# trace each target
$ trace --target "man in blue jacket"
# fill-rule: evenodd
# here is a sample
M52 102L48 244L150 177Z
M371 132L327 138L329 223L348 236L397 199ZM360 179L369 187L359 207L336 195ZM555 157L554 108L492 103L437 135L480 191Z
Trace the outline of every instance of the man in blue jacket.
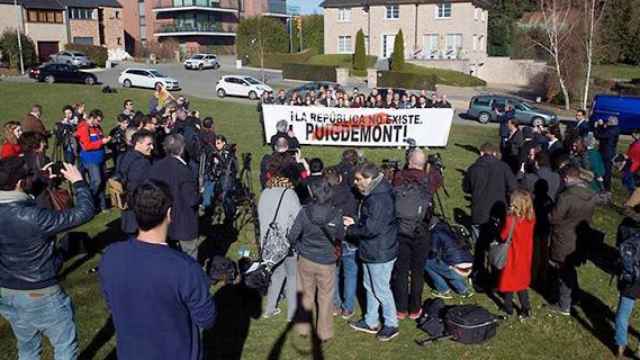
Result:
M59 211L50 210L37 207L35 200L25 192L29 172L23 158L12 158L0 161L0 314L10 323L16 337L19 359L39 359L42 348L41 343L43 334L47 336L54 349L55 359L76 359L78 355L77 336L71 301L58 283L58 273L63 263L62 256L56 251L55 240L56 235L87 222L93 217L95 211L91 194L88 186L75 166L65 164L61 172L65 179L72 182L75 196L75 208Z
M99 268L99 273L105 298L112 314L117 336L117 354L119 359L171 359L198 360L203 358L203 350L200 337L201 330L213 327L216 316L215 304L209 289L210 281L198 263L188 256L169 247L166 242L173 211L173 203L169 188L162 182L149 181L137 187L133 194L131 203L139 229L137 236L126 241L113 244L106 251Z
M347 228L347 236L356 239L359 243L359 256L363 263L363 280L366 293L366 301L367 307L364 319L350 324L353 329L372 334L377 334L379 341L388 341L399 335L396 306L390 284L392 271L399 252L399 244L397 238L397 227L392 187L375 165L366 162L355 170L355 185L363 197L357 222L354 218L344 217L344 223ZM379 307L382 307L384 326L380 327Z
M173 201L170 226L168 236L170 240L178 242L182 251L197 260L199 243L198 234L198 207L200 200L197 177L184 158L185 144L183 136L179 134L172 134L165 138L163 145L166 155L163 159L154 163L150 169L149 179L163 182L167 184L170 190Z

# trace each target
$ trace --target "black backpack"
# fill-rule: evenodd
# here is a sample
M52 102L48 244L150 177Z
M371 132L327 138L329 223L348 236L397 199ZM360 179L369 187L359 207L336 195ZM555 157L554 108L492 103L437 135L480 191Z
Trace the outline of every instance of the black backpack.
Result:
M443 300L439 298L430 298L423 303L421 316L417 321L417 328L425 332L433 338L439 338L445 335L445 326L443 320L444 311L446 306Z
M438 340L446 339L450 339L463 344L480 344L490 339L495 336L498 324L498 318L479 305L457 305L445 307L443 302L439 299L435 300L431 299L426 301L423 307L423 315L418 321L418 328L428 333L429 337L415 342L419 345L426 346Z
M430 216L432 204L432 197L425 183L408 182L400 185L394 188L396 218L397 216L399 227L399 234L407 236L414 237L418 224L422 222Z
M618 249L620 260L620 279L626 283L631 284L640 279L640 231L634 232L619 244Z

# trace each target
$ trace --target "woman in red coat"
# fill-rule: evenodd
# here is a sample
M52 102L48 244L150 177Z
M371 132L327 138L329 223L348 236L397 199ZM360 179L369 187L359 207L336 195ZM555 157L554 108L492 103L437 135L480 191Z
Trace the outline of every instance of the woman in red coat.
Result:
M513 315L513 297L516 292L519 299L521 310L520 319L528 319L531 315L531 308L528 294L528 290L531 280L534 229L535 223L535 215L531 194L525 191L517 190L512 193L510 200L510 208L500 237L506 242L513 226L512 241L508 251L507 261L499 276L497 290L504 294L504 310L509 316Z
M21 146L19 145L18 140L22 133L20 123L12 121L5 123L3 131L4 142L0 150L0 159L6 159L12 157L19 156L22 152Z

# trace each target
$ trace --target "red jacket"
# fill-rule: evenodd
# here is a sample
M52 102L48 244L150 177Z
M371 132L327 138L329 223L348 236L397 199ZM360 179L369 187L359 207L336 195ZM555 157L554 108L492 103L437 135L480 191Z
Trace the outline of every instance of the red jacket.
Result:
M504 293L509 292L516 292L528 289L531 281L533 247L534 243L533 239L535 220L529 220L507 216L504 226L501 233L501 238L505 241L508 239L509 233L514 220L516 221L511 244L508 251L507 261L505 266L500 273L497 290Z
M630 146L627 152L627 155L631 162L630 170L632 173L636 173L640 168L640 140L635 140Z
M12 157L19 156L22 152L21 146L18 144L12 144L8 142L5 142L2 146L0 152L0 159L6 159Z
M81 151L91 151L103 149L104 145L102 141L103 137L103 133L100 126L89 126L88 122L85 121L78 124L76 132L76 136L81 146Z

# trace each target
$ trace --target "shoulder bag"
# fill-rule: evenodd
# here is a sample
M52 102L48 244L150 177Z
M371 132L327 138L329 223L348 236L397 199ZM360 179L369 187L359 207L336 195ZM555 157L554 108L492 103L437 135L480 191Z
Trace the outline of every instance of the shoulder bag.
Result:
M508 238L506 242L502 242L497 239L493 241L490 245L488 254L489 260L492 266L500 270L504 268L506 265L508 255L508 251L512 241L517 219L514 217L512 225L511 225Z

